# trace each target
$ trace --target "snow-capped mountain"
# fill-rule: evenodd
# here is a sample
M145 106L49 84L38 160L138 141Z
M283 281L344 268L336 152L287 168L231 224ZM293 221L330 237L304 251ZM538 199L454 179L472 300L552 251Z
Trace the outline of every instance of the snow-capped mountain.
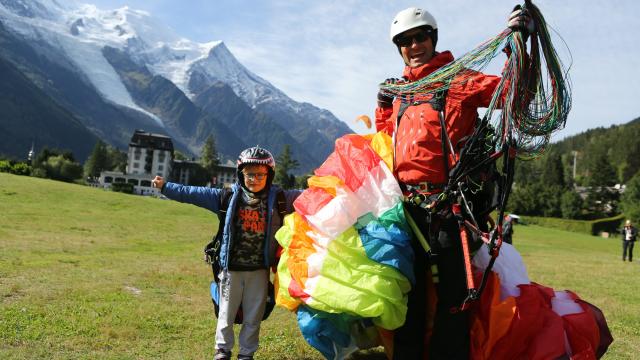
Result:
M82 37L75 35L83 18L78 18L77 12L84 13L91 13L91 9L96 10L94 6L84 6L75 9L63 6L55 0L0 0L0 18L8 29L23 37L26 41L43 42L58 49L62 57L68 60L78 70L83 73L98 92L106 99L120 105L140 111L155 119L161 124L161 120L137 106L124 86L118 75L102 55L101 50L104 45L114 44L117 39L113 36L113 32L107 32L101 37L86 36Z
M246 69L231 53L222 41L198 43L182 37L147 13L125 7L113 10L102 10L93 5L70 1L44 0L0 0L0 20L5 28L17 38L25 41L48 60L76 74L99 94L101 98L137 118L146 118L182 143L193 153L197 154L202 143L203 129L234 132L244 144L253 144L255 139L245 136L246 131L239 132L224 118L214 119L194 110L198 118L182 120L195 123L193 130L185 130L180 123L169 118L174 111L160 111L148 101L151 94L157 98L157 91L167 91L172 94L184 94L186 100L212 103L203 98L211 87L223 83L252 110L250 117L270 117L275 127L274 131L284 131L298 144L291 144L294 155L299 148L301 159L319 164L331 150L335 138L351 130L329 112L309 104L296 102L267 81ZM153 91L145 87L156 77L167 79L172 85L165 84ZM133 83L141 76L131 76L133 66L136 73L144 73L149 81ZM104 125L95 120L89 127L101 129L98 133L108 132ZM108 52L112 57L105 56L105 49L116 49ZM202 119L207 119L208 126L201 125ZM218 139L227 135L213 134ZM113 54L120 60L115 64ZM312 154L307 151L313 145ZM209 107L208 113L216 111Z

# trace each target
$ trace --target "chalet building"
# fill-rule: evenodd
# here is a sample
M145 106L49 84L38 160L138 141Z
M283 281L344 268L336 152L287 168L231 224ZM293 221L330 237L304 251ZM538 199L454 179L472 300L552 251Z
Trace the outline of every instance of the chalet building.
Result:
M173 163L170 179L174 182L182 184L191 184L194 177L196 177L196 173L199 166L199 163L193 159L191 160L174 160Z
M190 185L195 180L198 163L194 160L174 160L174 150L171 138L164 135L149 133L142 130L136 130L131 139L128 150L126 173L109 171L105 171L100 174L99 185L105 188L109 188L115 183L127 183L133 185L133 193L141 195L159 195L159 190L152 187L151 181L157 174L170 181ZM216 175L207 184L214 187L230 187L236 180L236 164L229 162L216 166Z
M153 178L146 174L124 174L120 172L105 171L100 174L99 184L106 188L110 188L115 183L128 183L133 185L133 190L134 194L143 195L158 195L160 191L152 187L151 182Z
M173 160L172 172L170 178L173 181L182 184L192 184L192 180L195 176L199 163L194 160ZM236 173L236 166L233 162L229 161L227 163L218 165L215 169L216 175L206 183L213 187L231 187L232 184L235 183L237 178Z
M135 130L133 135L129 144L126 174L120 172L106 171L100 174L99 183L104 187L110 187L114 183L128 183L133 185L134 193L141 195L157 195L159 191L151 187L151 180L157 175L161 176L169 180L173 161L173 144L171 138L165 135L149 133L142 130Z
M213 180L213 185L217 187L231 187L231 185L237 181L237 165L230 161L225 164L221 164L216 167L216 176Z
M167 178L171 171L171 166L173 159L173 152L174 150L172 140L168 136L150 133L146 133L141 130L136 130L133 135L129 144L127 166L126 170L127 174L150 174L152 178L158 175Z

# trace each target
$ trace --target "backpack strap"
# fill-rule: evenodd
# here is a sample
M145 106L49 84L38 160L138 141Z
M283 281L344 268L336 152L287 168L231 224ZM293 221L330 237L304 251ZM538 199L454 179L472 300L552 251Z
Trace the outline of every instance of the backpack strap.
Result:
M281 227L283 224L284 217L287 213L287 208L286 197L284 191L285 190L280 190L276 195L276 209L278 213L280 215Z
M441 129L441 147L446 179L445 183L448 183L449 177L449 155L455 157L455 153L446 129L445 116L445 109L447 89L445 89L435 93L431 99L428 102L435 111L438 111L438 116Z
M222 234L224 229L224 225L231 198L233 194L233 190L226 188L222 189L222 194L220 198L220 204L218 214L219 224L218 231L214 239L215 240L217 238L221 240Z
M392 171L395 171L396 161L396 132L398 131L400 122L405 112L411 105L411 103L403 99L401 102L396 119L396 122L394 130L392 135L393 153L393 162Z
M417 105L424 103L429 103L434 110L438 112L439 120L441 128L441 136L442 150L444 162L444 169L448 179L449 172L448 157L448 151L453 152L453 147L446 131L445 122L445 111L446 97L449 89L444 89L433 94L433 96L428 100L416 100L412 97L408 99L402 99L397 115L395 127L393 134L392 140L394 152L393 163L394 170L396 162L395 160L396 132L398 128L402 117L406 111L410 106Z
M206 246L204 250L204 260L211 265L215 281L219 283L218 274L220 270L219 256L227 213L233 193L232 189L224 188L221 193L219 210L217 214L219 221L218 231L217 232L212 239Z

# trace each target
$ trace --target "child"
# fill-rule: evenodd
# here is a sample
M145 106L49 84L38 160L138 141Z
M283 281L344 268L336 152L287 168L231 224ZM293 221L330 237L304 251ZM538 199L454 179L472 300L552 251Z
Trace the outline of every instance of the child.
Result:
M287 213L293 212L293 202L300 192L295 190L284 191L272 183L275 173L275 160L269 151L256 146L242 151L237 161L237 172L238 182L232 186L228 208L222 209L222 195L225 190L205 187L188 186L164 181L162 177L156 176L152 183L154 187L161 189L162 194L171 199L200 206L217 214L222 211L226 211L225 222L218 225L223 227L220 254L220 298L218 320L216 332L216 349L214 360L231 359L231 351L234 345L233 322L241 303L243 312L243 320L239 338L239 360L252 359L259 345L259 330L265 307L269 278L269 267L276 265L276 253L278 245L274 236L276 232L283 223L278 209L277 198L285 198ZM277 195L283 191L284 197Z

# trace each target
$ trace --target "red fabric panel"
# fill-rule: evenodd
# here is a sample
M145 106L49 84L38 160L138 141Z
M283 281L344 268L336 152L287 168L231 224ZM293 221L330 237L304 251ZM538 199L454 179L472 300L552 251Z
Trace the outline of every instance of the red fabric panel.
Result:
M358 135L346 135L336 140L335 150L319 168L315 170L315 175L320 176L335 176L344 182L347 188L354 192L360 187L372 169L379 165L381 158L369 147L370 140Z
M305 190L294 202L294 207L297 213L304 216L310 215L314 214L332 200L333 196L322 189L313 187Z

